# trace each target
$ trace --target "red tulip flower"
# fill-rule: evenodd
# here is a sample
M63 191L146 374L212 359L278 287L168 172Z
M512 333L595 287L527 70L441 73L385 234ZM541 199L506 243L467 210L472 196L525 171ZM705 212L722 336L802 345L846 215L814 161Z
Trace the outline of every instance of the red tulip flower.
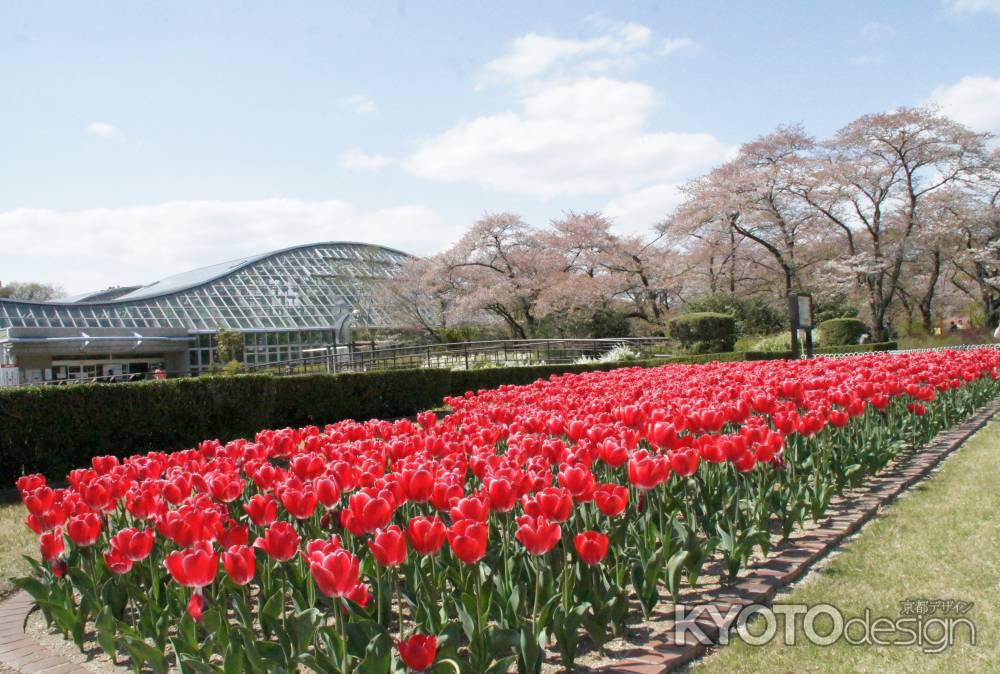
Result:
M385 567L397 567L405 561L407 550L405 535L398 525L393 525L387 528L375 530L372 540L367 543L378 565Z
M474 496L468 496L458 500L451 506L450 515L453 522L465 519L470 519L485 522L488 520L490 511L489 506L484 500Z
M559 484L570 492L573 498L578 501L587 501L591 500L593 492L596 486L596 482L594 477L590 470L584 465L576 464L578 465L564 465L559 469L558 476Z
M359 561L354 555L343 549L339 549L324 555L320 554L314 555L309 564L311 574L321 592L328 597L343 597L354 591L358 584L359 568Z
M608 551L609 541L608 536L602 533L591 531L586 531L574 537L574 545L582 561L589 565L600 563L606 556Z
M247 501L242 507L255 525L259 527L267 526L271 524L276 520L278 511L278 505L273 495L269 494L256 494Z
M408 469L401 472L400 476L403 486L406 499L412 502L422 503L428 501L431 497L435 483L434 474L425 468L419 467L414 469Z
M232 545L220 555L226 572L233 582L239 585L245 585L253 579L255 574L255 557L252 548L245 545Z
M486 551L488 540L488 526L482 522L476 520L464 519L453 523L447 531L448 540L454 554L463 562L467 564L473 564L482 559Z
M373 495L367 491L359 491L351 494L348 500L348 508L341 512L342 523L352 534L359 535L370 532L388 525L393 516L394 506L386 497L381 494Z
M300 538L294 527L288 522L280 521L271 525L263 537L257 537L254 546L265 551L270 557L283 563L294 557L298 549Z
M61 557L65 549L65 545L61 530L55 529L42 533L39 538L40 551L43 561L51 561Z
M594 502L600 512L609 517L614 517L622 513L628 505L629 495L628 489L624 486L608 483L600 485L594 493Z
M206 477L206 482L212 497L221 502L226 503L234 501L242 494L244 483L242 479L238 473L230 473L218 471Z
M151 552L156 537L152 529L138 530L131 528L119 530L109 541L112 549L117 551L122 556L132 562L138 562L147 558Z
M113 548L109 551L104 553L103 557L107 566L113 573L121 575L129 572L133 565L133 561L128 558L118 549Z
M562 522L568 519L572 513L573 505L573 500L569 491L562 488L550 487L537 492L533 500L534 505L525 504L525 512L534 517L543 516L547 519L557 522Z
M283 506L295 518L300 520L307 519L313 515L318 503L318 498L315 492L311 488L301 489L290 487L286 487L280 492L279 496Z
M525 548L530 555L542 555L547 553L557 544L561 537L561 529L559 524L550 521L543 517L533 517L528 515L517 518L518 528L515 537Z
M441 547L446 537L446 529L440 517L429 517L419 516L411 519L407 527L407 536L412 547L419 553L425 555L431 555L437 553Z
M67 533L72 541L77 545L83 547L90 546L96 542L100 533L102 522L101 517L97 514L93 512L71 517L67 525Z
M675 451L670 453L669 460L672 471L677 474L686 477L696 474L701 455L694 451Z
M175 550L168 554L164 561L164 565L175 581L185 587L201 588L212 583L217 573L219 557L209 542L200 540L188 548L181 550Z
M47 513L54 505L56 498L56 492L47 486L41 486L23 495L22 499L25 506L30 514L40 517Z
M341 496L341 489L337 481L333 476L328 475L317 478L314 482L314 485L317 497L320 503L327 509L332 509L338 504Z
M513 509L517 501L517 491L513 483L508 479L502 478L488 478L484 480L484 486L488 499L488 504L491 511L498 512L507 512Z
M669 463L665 463L659 458L639 450L628 462L628 479L636 488L645 491L655 488L669 476Z
M405 665L415 672L422 672L433 666L437 650L437 640L435 636L430 636L414 634L404 641L397 641L397 648Z
M371 600L371 592L368 585L359 582L344 595L344 597L361 608L365 608Z

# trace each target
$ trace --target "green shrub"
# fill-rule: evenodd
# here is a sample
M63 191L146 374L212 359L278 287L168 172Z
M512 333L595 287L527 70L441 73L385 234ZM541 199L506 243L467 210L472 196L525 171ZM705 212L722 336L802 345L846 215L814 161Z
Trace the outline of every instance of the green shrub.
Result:
M731 315L711 312L699 312L680 315L670 320L669 325L670 336L679 342L684 349L691 353L699 354L732 351L736 338L735 318Z
M827 320L818 325L817 329L822 332L824 346L857 345L862 335L871 333L864 322L856 318L837 318Z
M767 334L779 331L788 324L787 308L783 303L779 309L760 298L747 297L728 293L712 293L700 297L688 303L685 308L686 313L712 312L732 315L736 321L736 332L741 335Z
M752 350L760 352L766 352L791 351L791 335L789 330L784 332L763 337L755 341L753 345Z

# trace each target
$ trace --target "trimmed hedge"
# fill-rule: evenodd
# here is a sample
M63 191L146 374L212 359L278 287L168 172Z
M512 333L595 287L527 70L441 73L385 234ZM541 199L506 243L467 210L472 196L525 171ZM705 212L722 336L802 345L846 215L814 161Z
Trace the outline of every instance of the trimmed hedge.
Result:
M856 318L837 318L824 321L816 327L822 333L823 343L828 346L835 346L858 345L861 336L870 332L864 322Z
M724 352L620 363L533 366L462 371L430 369L276 377L262 374L128 383L0 389L0 489L10 485L23 473L40 472L59 480L71 469L87 465L92 456L107 454L126 455L151 451L170 451L190 447L207 438L229 439L253 437L260 429L330 423L344 419L397 418L439 406L444 397L509 384L522 385L556 374L634 367L783 358L785 353ZM859 352L895 349L895 342L822 350L816 352Z
M728 352L733 349L736 339L736 321L733 315L711 312L696 312L677 316L668 322L670 336L679 342L683 348L690 352L697 354Z

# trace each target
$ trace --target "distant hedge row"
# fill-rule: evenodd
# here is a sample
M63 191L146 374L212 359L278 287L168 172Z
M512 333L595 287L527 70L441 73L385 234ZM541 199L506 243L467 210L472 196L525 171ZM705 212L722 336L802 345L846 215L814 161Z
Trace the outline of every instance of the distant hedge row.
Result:
M397 418L440 405L443 397L508 384L526 384L553 374L613 369L624 366L650 367L663 364L772 359L788 357L785 353L730 352L616 364L553 365L458 371L431 369L276 377L269 375L249 375L230 377L205 377L131 383L0 389L0 488L10 485L22 473L41 472L54 479L61 479L70 469L88 464L92 456L106 454L126 455L157 450L168 451L190 447L207 438L225 440L252 436L261 429L329 423L344 419ZM858 346L859 351L895 349L895 343Z

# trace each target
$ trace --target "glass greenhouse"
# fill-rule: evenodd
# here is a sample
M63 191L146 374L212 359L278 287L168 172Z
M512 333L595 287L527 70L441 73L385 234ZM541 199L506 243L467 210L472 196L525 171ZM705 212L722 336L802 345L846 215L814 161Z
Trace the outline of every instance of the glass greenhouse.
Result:
M400 251L372 244L333 242L299 246L219 264L179 274L145 286L113 288L56 302L32 302L0 298L0 346L3 364L20 368L22 380L31 381L125 374L161 367L172 373L198 373L213 363L214 337L220 329L243 334L244 362L251 366L298 358L305 349L346 342L351 327L381 328L393 326L393 310L378 291L381 283L395 275L401 263L411 256Z

